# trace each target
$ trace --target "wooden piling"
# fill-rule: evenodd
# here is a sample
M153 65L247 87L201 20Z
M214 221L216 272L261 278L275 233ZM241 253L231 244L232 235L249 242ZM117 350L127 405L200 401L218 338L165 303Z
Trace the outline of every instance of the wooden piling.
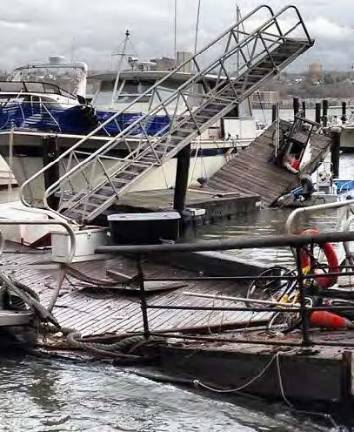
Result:
M191 152L191 144L189 144L180 151L177 156L177 167L175 184L174 203L174 209L180 213L184 210L185 206L188 183L189 171Z
M273 104L272 107L272 123L274 123L278 118L278 108L277 104Z
M332 170L332 174L334 178L338 178L339 176L340 160L340 141L341 133L339 129L335 127L335 129L331 131L332 142L331 149L331 158Z
M306 118L306 102L304 101L302 101L302 117L305 118Z
M341 120L343 124L345 124L347 120L346 109L347 111L347 104L344 100L342 103L342 113Z
M300 105L299 98L293 98L293 105L294 117L298 115L300 110Z
M45 166L57 159L59 152L56 138L48 136L42 139L43 159L43 166ZM44 184L46 190L55 182L59 179L60 175L59 170L59 165L55 164L44 172ZM58 209L59 201L59 197L52 195L48 197L48 203L50 207L54 210Z
M328 100L323 100L322 103L323 111L322 122L324 127L327 127L328 121L328 111L329 105Z
M321 103L316 103L315 108L315 122L319 124L321 124Z

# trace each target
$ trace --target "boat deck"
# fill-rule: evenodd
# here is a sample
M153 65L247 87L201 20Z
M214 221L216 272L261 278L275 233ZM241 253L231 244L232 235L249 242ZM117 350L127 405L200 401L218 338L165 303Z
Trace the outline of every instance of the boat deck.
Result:
M254 142L246 149L239 153L239 155L230 161L211 177L208 183L209 188L227 192L246 193L260 196L263 204L270 207L280 196L289 192L295 187L299 185L299 180L298 175L291 173L287 169L277 166L272 162L272 158L274 149L273 142L273 137L275 130L274 124L266 130L263 134L256 138ZM306 168L306 172L313 172L317 167L319 162L323 160L327 153L331 144L331 139L323 135L313 134L311 137L311 161ZM280 125L281 130L286 130L290 128L290 123L281 120Z

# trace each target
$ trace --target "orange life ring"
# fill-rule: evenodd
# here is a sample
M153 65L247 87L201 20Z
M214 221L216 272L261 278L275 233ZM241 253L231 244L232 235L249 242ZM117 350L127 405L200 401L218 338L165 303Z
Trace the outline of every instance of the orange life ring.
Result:
M330 273L335 273L339 272L339 265L337 256L334 247L331 243L323 243L318 246L323 250L328 264L328 268ZM338 276L328 276L324 274L321 270L315 270L314 273L318 275L315 278L318 285L322 288L328 288L334 285L338 281ZM304 274L310 273L312 267L312 263L311 258L308 252L305 248L301 248L300 257L301 267ZM307 229L300 234L308 235L312 235L317 234L320 232L316 229Z

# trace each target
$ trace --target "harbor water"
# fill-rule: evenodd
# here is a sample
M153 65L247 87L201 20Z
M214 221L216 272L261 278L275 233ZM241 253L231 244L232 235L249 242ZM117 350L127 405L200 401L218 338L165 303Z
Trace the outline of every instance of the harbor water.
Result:
M109 432L113 431L168 432L206 431L217 432L278 432L289 431L296 432L335 431L327 421L295 412L282 403L271 403L253 398L231 397L227 398L165 384L160 384L138 376L125 369L90 362L77 364L69 361L54 359L46 359L29 356L8 355L3 352L0 358L0 431L12 432L33 431L43 432L90 431ZM211 225L203 228L200 234L202 238L233 237L246 234L263 235L282 232L289 210L266 210L256 212L252 215L231 220L219 225ZM287 250L273 250L271 254L264 251L251 251L253 259L263 260L265 264L273 264L274 261L287 263L291 258ZM353 157L345 155L342 159L342 176L353 178L352 165ZM325 228L332 227L335 220L330 214L325 218L318 214L317 221Z
M213 399L203 393L192 392L166 384L160 384L112 366L85 364L76 365L68 362L51 361L29 357L23 358L2 356L0 360L0 432L15 432L31 431L40 432L64 432L68 431L103 432L123 431L156 432L187 432L191 431L210 432L275 432L289 431L296 432L328 431L328 423L317 424L307 417L296 415L282 404L268 404L262 401L244 398L234 399Z

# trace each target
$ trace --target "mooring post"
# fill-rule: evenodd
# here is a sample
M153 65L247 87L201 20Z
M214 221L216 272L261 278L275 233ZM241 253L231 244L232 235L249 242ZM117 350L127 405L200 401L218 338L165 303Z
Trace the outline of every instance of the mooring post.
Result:
M57 159L59 152L56 138L52 136L47 136L42 139L43 159L43 166L46 166L50 163ZM47 169L44 173L44 179L45 191L55 182L60 178L59 164L54 164L51 168ZM60 198L54 195L50 195L47 200L50 207L55 211L58 207Z
M306 118L306 102L304 101L302 101L302 117L305 118Z
M186 197L188 184L189 170L191 154L191 144L189 144L180 151L177 156L177 165L175 185L174 200L174 209L180 213L182 213L185 208Z
M302 269L301 260L301 247L296 247L296 255L297 273L298 291L299 289L300 305L301 326L302 334L302 345L306 347L310 346L312 344L309 335L309 315L306 303L305 294L303 273Z
M324 128L325 127L327 127L328 121L328 111L329 105L328 100L323 100L322 102L323 112L323 116L322 120Z
M345 124L347 120L347 116L346 114L347 108L347 104L344 100L342 103L342 113L341 120L343 124Z
M142 314L144 335L145 339L148 339L150 336L150 332L148 319L147 306L146 298L145 285L144 278L145 280L142 263L142 258L141 254L138 254L137 259L137 275L139 283L140 293L140 302Z
M340 158L340 149L341 133L339 128L333 128L331 132L332 143L331 146L331 160L332 172L333 178L339 178Z
M293 105L294 117L298 115L300 110L300 105L299 98L293 98Z
M272 107L272 123L274 123L278 118L278 106L277 104L273 104Z
M321 124L321 103L316 103L315 108L315 122L319 124Z

